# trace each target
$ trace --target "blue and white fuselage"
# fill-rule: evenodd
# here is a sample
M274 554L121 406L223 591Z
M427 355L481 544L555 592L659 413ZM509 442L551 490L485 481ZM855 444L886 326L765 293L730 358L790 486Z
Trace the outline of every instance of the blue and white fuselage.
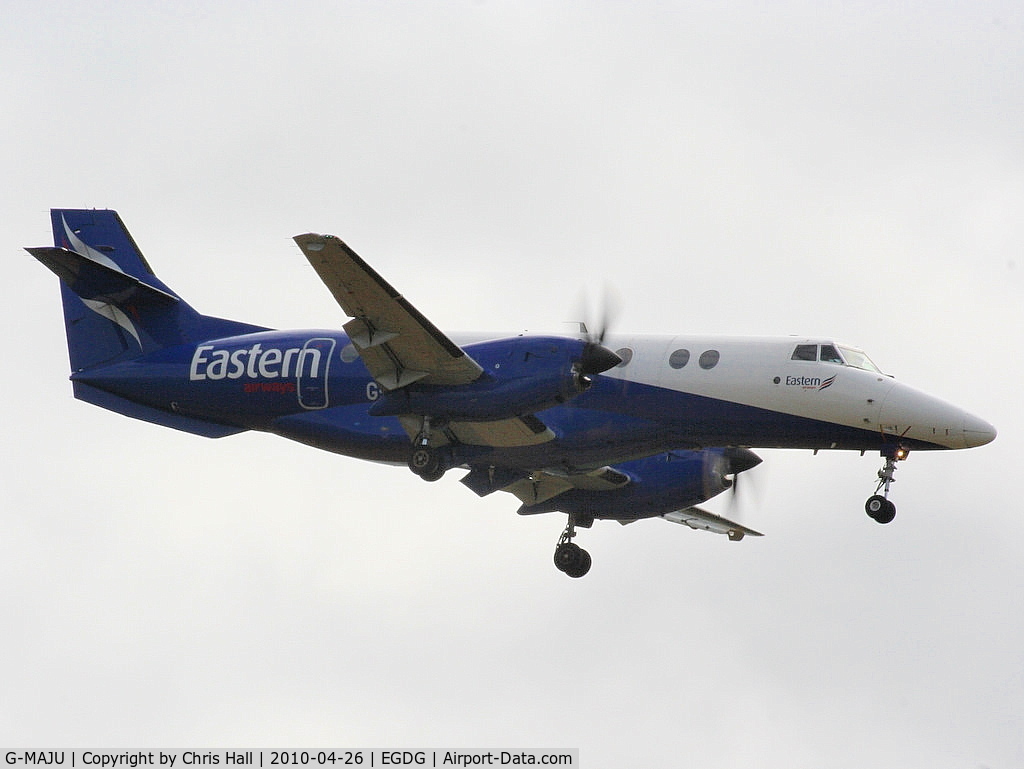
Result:
M896 443L915 450L960 449L983 445L994 438L994 428L968 412L900 382L872 368L862 368L837 360L794 360L797 347L841 349L833 341L778 337L621 336L606 340L628 360L596 377L592 386L565 403L535 413L556 435L555 441L524 447L466 446L466 458L499 464L562 465L584 469L661 451L721 446L881 451ZM158 409L233 428L275 432L340 454L405 464L409 440L398 418L369 414L382 393L345 334L324 330L258 332L166 349L119 364L74 374L71 379ZM472 354L475 342L460 345Z
M587 335L444 335L339 239L309 233L295 240L351 320L340 330L278 331L199 314L156 278L114 211L53 210L54 247L28 250L61 277L75 397L141 419L214 438L249 429L265 431L336 453L374 461L405 464L430 481L455 467L469 470L462 482L479 495L504 490L520 498L520 513L567 512L570 522L556 552L556 564L572 577L587 573L590 557L571 542L576 527L603 518L626 521L655 516L739 538L757 532L695 507L730 486L735 476L760 462L751 448L880 451L886 463L867 511L883 523L896 513L887 495L896 463L913 450L963 449L990 443L996 432L987 422L880 372L863 352L828 339L754 337Z

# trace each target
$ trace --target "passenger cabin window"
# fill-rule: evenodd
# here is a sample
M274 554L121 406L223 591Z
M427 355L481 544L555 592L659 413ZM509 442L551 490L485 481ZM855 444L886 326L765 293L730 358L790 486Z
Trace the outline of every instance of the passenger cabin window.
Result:
M792 356L792 360L801 361L816 361L818 357L818 345L809 344L811 345L806 344L797 346Z
M686 366L690 358L690 351L686 349L677 349L669 356L669 363L672 368L676 369L680 369Z
M698 360L699 367L707 371L713 368L719 363L720 357L720 353L716 350L707 350L701 354Z
M629 348L621 348L615 351L622 361L615 366L618 368L623 368L629 364L633 356L633 350Z

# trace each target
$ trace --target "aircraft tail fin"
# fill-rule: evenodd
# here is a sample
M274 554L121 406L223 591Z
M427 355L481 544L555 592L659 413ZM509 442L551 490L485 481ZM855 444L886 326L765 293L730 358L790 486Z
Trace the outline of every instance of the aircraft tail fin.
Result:
M50 212L55 246L25 249L61 278L61 289L71 368L75 372L136 358L163 348L202 339L266 329L260 327L201 315L158 279L115 210L54 209Z

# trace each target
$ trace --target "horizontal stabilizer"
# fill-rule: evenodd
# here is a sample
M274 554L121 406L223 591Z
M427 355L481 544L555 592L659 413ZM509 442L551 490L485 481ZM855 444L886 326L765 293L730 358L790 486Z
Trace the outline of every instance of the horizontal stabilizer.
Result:
M85 255L60 247L37 247L25 249L58 276L80 298L121 306L128 304L171 305L178 303L180 299L172 294L148 284L137 278L127 274L116 267L101 263Z
M697 507L692 507L664 514L660 517L671 522L686 525L695 530L704 530L727 535L730 540L738 541L748 534L752 536L763 536L763 534L747 527Z

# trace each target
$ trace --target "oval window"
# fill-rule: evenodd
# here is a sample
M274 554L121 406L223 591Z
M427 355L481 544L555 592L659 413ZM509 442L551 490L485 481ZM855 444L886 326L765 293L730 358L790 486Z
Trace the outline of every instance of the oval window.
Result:
M359 357L357 350L351 343L342 348L340 355L342 361L346 363L351 363Z
M720 359L720 353L716 350L708 350L701 354L699 361L699 366L703 369L708 370L716 366Z
M614 352L621 358L621 362L615 366L618 368L622 368L629 364L633 356L633 351L629 348L620 348Z
M690 351L686 349L677 349L669 356L669 365L675 369L680 369L686 366L690 358Z

